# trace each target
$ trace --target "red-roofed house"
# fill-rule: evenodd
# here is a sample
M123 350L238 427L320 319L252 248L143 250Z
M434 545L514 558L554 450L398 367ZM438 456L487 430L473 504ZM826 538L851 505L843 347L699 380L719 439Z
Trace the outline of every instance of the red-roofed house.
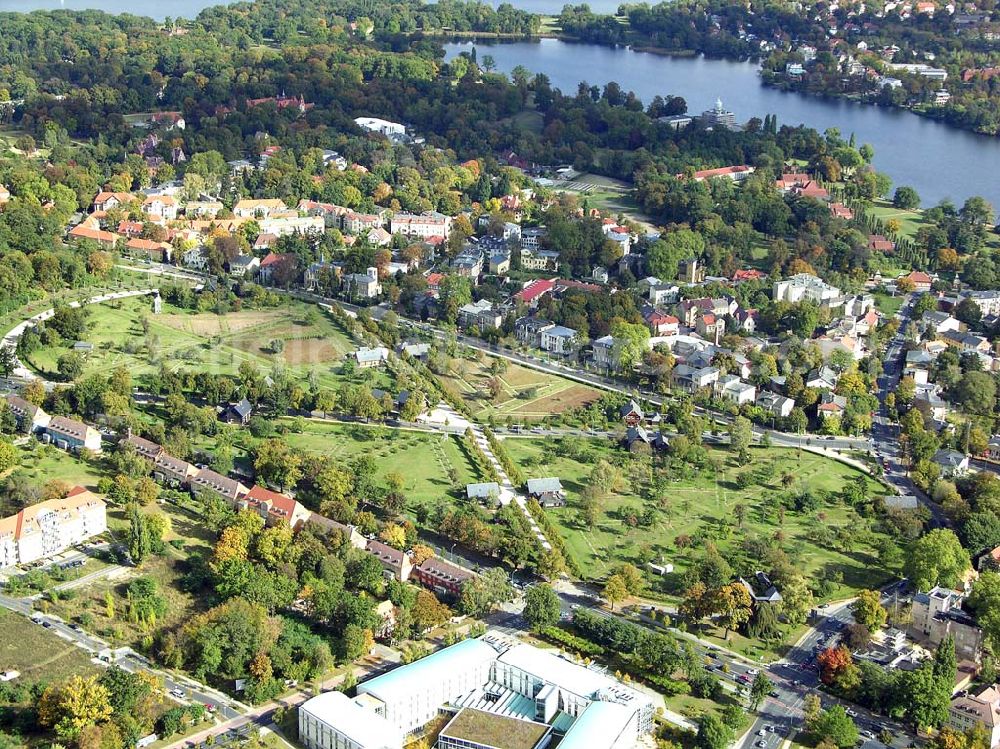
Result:
M732 281L735 283L739 283L749 281L753 281L766 279L768 275L757 269L741 269L734 272Z
M88 239L96 242L102 247L106 249L112 249L116 244L118 239L118 235L113 233L97 229L84 223L70 229L69 237L74 240L83 240Z
M429 290L435 292L435 294L439 291L440 285L445 278L445 274L436 272L434 273L430 273L426 278Z
M644 315L645 320L653 335L675 335L679 333L679 319L675 316L664 313L654 309L650 309Z
M155 262L169 262L171 258L171 252L172 248L169 244L136 237L128 240L125 247L134 255L142 255Z
M725 323L723 319L718 317L714 314L708 313L699 317L696 322L696 329L699 335L709 340L714 341L718 333L724 332L725 327Z
M776 189L782 192L786 192L795 187L803 186L810 181L808 174L800 173L783 173L780 179L776 180L775 185Z
M142 222L127 220L123 220L119 222L117 230L119 234L131 238L140 236L142 234L144 227Z
M831 213L834 217L843 219L849 221L853 219L854 215L851 209L839 202L832 202L829 206Z
M94 200L93 207L93 211L106 211L126 204L136 200L135 196L130 193L124 192L116 192L100 191Z
M915 270L902 278L912 283L915 291L922 292L930 291L933 281L932 277L923 271Z
M819 200L829 200L829 191L824 188L817 182L810 180L804 185L793 187L791 191L794 195L801 197L807 197Z
M236 508L241 509L249 509L257 512L269 526L285 522L294 530L309 520L311 513L294 499L283 494L270 490L255 484L247 494L236 501Z
M285 253L279 254L271 252L261 260L258 272L258 275L262 283L267 283L271 282L275 274L289 266L294 267L296 260L296 255L289 253Z
M869 249L874 252L892 253L895 249L895 245L892 241L881 235L869 235Z
M551 293L555 286L555 281L548 279L540 279L531 282L520 291L514 295L515 301L533 306L537 306L537 300L547 293Z

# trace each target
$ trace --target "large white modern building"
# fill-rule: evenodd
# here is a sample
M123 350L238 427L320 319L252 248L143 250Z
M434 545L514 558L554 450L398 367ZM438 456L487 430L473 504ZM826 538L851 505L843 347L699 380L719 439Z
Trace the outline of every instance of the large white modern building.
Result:
M798 302L803 301L810 301L820 305L826 304L841 296L841 291L837 288L830 285L813 275L802 273L774 283L773 294L774 301Z
M493 736L517 736L516 749L542 749L552 737L559 736L561 749L633 749L644 734L651 732L654 707L651 698L596 668L588 667L554 653L492 633L481 638L466 640L359 685L357 699L323 694L300 707L300 735L308 749L401 749L403 742L441 714L454 714L454 719L442 733L447 746L476 749L508 745L490 740Z
M300 706L298 713L299 739L307 749L401 749L404 739L403 734L383 717L374 713L364 705L364 697L352 699L340 691L332 691L316 696Z
M101 498L83 487L77 486L70 491L67 497L45 501L25 508L15 515L0 519L0 568L29 563L56 555L67 548L106 531L106 506Z

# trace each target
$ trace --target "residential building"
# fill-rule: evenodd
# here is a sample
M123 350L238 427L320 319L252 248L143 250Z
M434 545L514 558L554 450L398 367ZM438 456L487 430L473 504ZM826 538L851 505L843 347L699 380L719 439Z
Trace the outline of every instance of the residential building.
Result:
M935 647L948 637L952 637L955 643L956 655L959 661L964 660L979 661L983 642L983 633L973 618L961 610L966 595L959 591L935 586L930 591L917 593L913 598L911 610L911 622L909 626L909 634L919 641Z
M257 271L260 282L266 284L278 281L288 281L295 273L295 267L297 263L297 258L294 254L269 252L261 261ZM278 238L274 235L263 233L258 236L255 250L262 238L270 238L271 242Z
M914 291L919 292L929 292L934 280L930 275L922 271L914 270L908 274L900 278L912 284Z
M254 485L247 494L239 498L237 502L237 509L241 510L248 509L255 511L264 519L267 526L271 526L286 523L295 531L307 522L312 513L292 498L258 485Z
M831 301L840 297L842 293L839 289L828 284L815 276L802 273L774 283L773 294L774 301L798 302L803 301L810 301L822 306L830 306Z
M381 367L384 363L388 361L389 352L387 348L383 347L361 347L354 352L353 357L357 366L363 369Z
M960 330L961 324L958 320L945 312L929 311L924 313L920 321L921 326L926 330L931 330L936 334L941 334L947 332Z
M238 481L206 468L202 468L192 476L189 482L189 488L192 494L210 493L219 496L234 505L239 498L247 493L249 489Z
M673 387L689 392L694 392L707 387L712 387L719 378L720 372L716 367L712 366L697 368L683 364L674 367L671 373L671 379Z
M392 234L400 234L404 236L425 239L436 237L447 239L450 233L452 221L451 217L435 213L413 214L397 213L390 219L390 230Z
M940 449L934 455L932 459L940 468L942 475L947 476L961 475L968 472L970 464L969 456L957 450L947 449Z
M253 406L245 397L235 404L227 404L222 410L219 417L223 422L231 424L237 424L244 426L248 424L253 412Z
M765 410L774 417L784 418L790 415L796 403L791 399L770 391L764 390L757 395L756 404Z
M439 594L456 597L460 595L464 585L476 576L472 571L437 557L430 557L412 569L412 577L428 588Z
M678 334L680 321L677 317L660 311L651 307L643 310L643 317L653 336L672 336Z
M592 358L595 366L611 369L617 368L618 364L618 359L614 349L615 343L613 338L610 334L592 341Z
M26 507L16 514L0 520L0 569L33 562L51 557L71 547L106 531L106 506L101 497L80 486L75 486L65 498L48 500Z
M113 249L117 243L119 236L115 233L99 229L85 222L73 227L68 233L68 239L79 241L82 240L90 240L96 243L104 249Z
M973 302L980 308L983 317L994 316L1000 315L1000 290L969 290L961 294L961 299L969 299Z
M378 559L387 578L394 579L401 582L407 581L411 574L413 566L409 555L376 539L369 539L366 548L368 552Z
M224 209L224 205L218 201L188 201L184 207L186 218L213 219Z
M379 281L377 268L369 266L364 273L354 273L345 275L342 282L345 293L351 298L360 299L370 299L379 296L382 292L382 287Z
M319 235L324 233L326 229L326 222L323 216L281 216L277 217L260 219L259 225L261 233L271 234L277 237L295 235Z
M522 228L521 233L520 240L522 251L526 250L532 252L542 249L542 241L545 237L547 233L546 227L530 227L526 228Z
M350 211L343 216L342 223L342 227L343 231L349 234L355 235L382 227L384 222L383 216L376 214L363 214L352 211Z
M141 206L142 212L148 216L149 220L156 222L176 220L178 213L178 206L177 201L174 197L167 195L151 195L145 198Z
M552 271L558 271L559 267L559 255L558 251L550 250L522 248L520 256L521 268L525 270Z
M197 467L181 459L162 451L153 462L152 474L154 479L162 483L176 487L187 486L198 471Z
M245 254L238 255L229 262L229 275L234 278L252 278L260 265L260 261L256 256Z
M133 194L125 192L116 192L100 191L94 199L92 208L94 212L106 212L111 209L120 207L136 201L136 197Z
M493 303L485 298L462 306L458 311L458 325L462 328L475 328L482 332L492 328L499 328L502 321L502 316L494 307Z
M527 491L530 497L535 498L542 507L561 507L566 505L566 496L560 480L556 477L549 477L551 478L528 479L527 484Z
M368 707L363 697L351 698L339 691L330 691L311 698L298 708L298 739L308 749L402 749L404 745L404 734L382 716Z
M749 593L752 600L756 603L779 603L782 599L781 595L768 576L763 571L757 571L749 580L741 577L739 581Z
M75 452L85 449L95 453L100 453L102 449L100 433L95 429L79 421L61 416L52 416L42 437L43 441L50 442L63 449Z
M719 378L715 384L715 394L723 399L731 401L739 405L753 403L756 397L756 388L751 384L742 381L737 375L731 374Z
M531 347L540 347L541 343L541 334L542 330L555 327L555 324L547 320L530 316L527 316L516 319L514 326L514 334L516 339L521 343Z
M565 355L572 353L576 348L578 337L577 331L568 327L555 325L541 329L539 340L539 347L543 350L556 354Z
M125 249L128 254L132 256L158 263L169 262L172 255L172 247L169 243L163 242L157 242L150 240L136 237L128 240L125 245Z
M703 282L705 278L705 269L699 262L697 258L690 258L680 261L677 280L686 284L697 284Z
M500 495L500 488L498 482L485 482L479 483L468 484L466 488L467 497L468 499L494 505L498 504Z
M242 218L265 219L274 214L279 213L287 213L289 209L281 199L241 199L234 205L233 212L236 217Z
M30 434L39 434L44 432L48 426L51 418L43 409L14 394L7 394L5 398L9 412L13 415L18 429L23 432Z
M622 406L619 411L619 415L623 422L628 427L635 427L641 425L645 419L644 413L641 407L635 401L630 399L627 403Z
M949 706L948 726L962 733L968 732L977 727L984 729L988 742L988 746L994 748L1000 745L1000 687L994 684L983 688L975 694L960 694L953 698Z
M680 290L678 286L674 284L664 283L658 283L649 285L648 294L648 299L651 304L658 305L673 304L679 299Z

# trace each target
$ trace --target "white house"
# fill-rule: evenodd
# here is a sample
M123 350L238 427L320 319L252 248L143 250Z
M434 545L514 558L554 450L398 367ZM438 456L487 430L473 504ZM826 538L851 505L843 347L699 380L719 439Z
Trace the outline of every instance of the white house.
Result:
M837 288L830 285L815 276L802 273L777 282L773 285L773 295L774 301L798 302L803 301L810 301L820 305L829 305L829 301L841 297L841 291Z
M407 128L402 124L372 117L357 117L354 121L360 128L369 132L379 133L391 138L404 136Z
M575 348L577 340L577 331L570 328L558 325L544 328L539 332L540 348L549 352L561 355L571 353Z

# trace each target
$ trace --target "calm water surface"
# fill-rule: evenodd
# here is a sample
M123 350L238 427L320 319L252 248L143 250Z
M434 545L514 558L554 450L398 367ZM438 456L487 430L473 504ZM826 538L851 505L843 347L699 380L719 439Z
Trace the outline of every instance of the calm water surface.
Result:
M697 58L673 58L596 45L574 44L546 38L539 41L476 45L480 60L485 53L493 56L500 71L509 72L517 65L548 75L553 85L572 95L581 80L598 86L614 79L626 90L633 90L647 104L656 94L684 96L692 114L710 108L719 97L740 121L775 113L779 124L804 124L821 131L836 126L845 137L854 132L858 143L870 143L875 147L875 166L890 175L896 185L913 185L927 206L947 197L958 202L972 195L982 195L1000 210L1000 139L961 131L908 112L780 92L760 85L756 64ZM449 58L471 48L471 42L445 45Z

